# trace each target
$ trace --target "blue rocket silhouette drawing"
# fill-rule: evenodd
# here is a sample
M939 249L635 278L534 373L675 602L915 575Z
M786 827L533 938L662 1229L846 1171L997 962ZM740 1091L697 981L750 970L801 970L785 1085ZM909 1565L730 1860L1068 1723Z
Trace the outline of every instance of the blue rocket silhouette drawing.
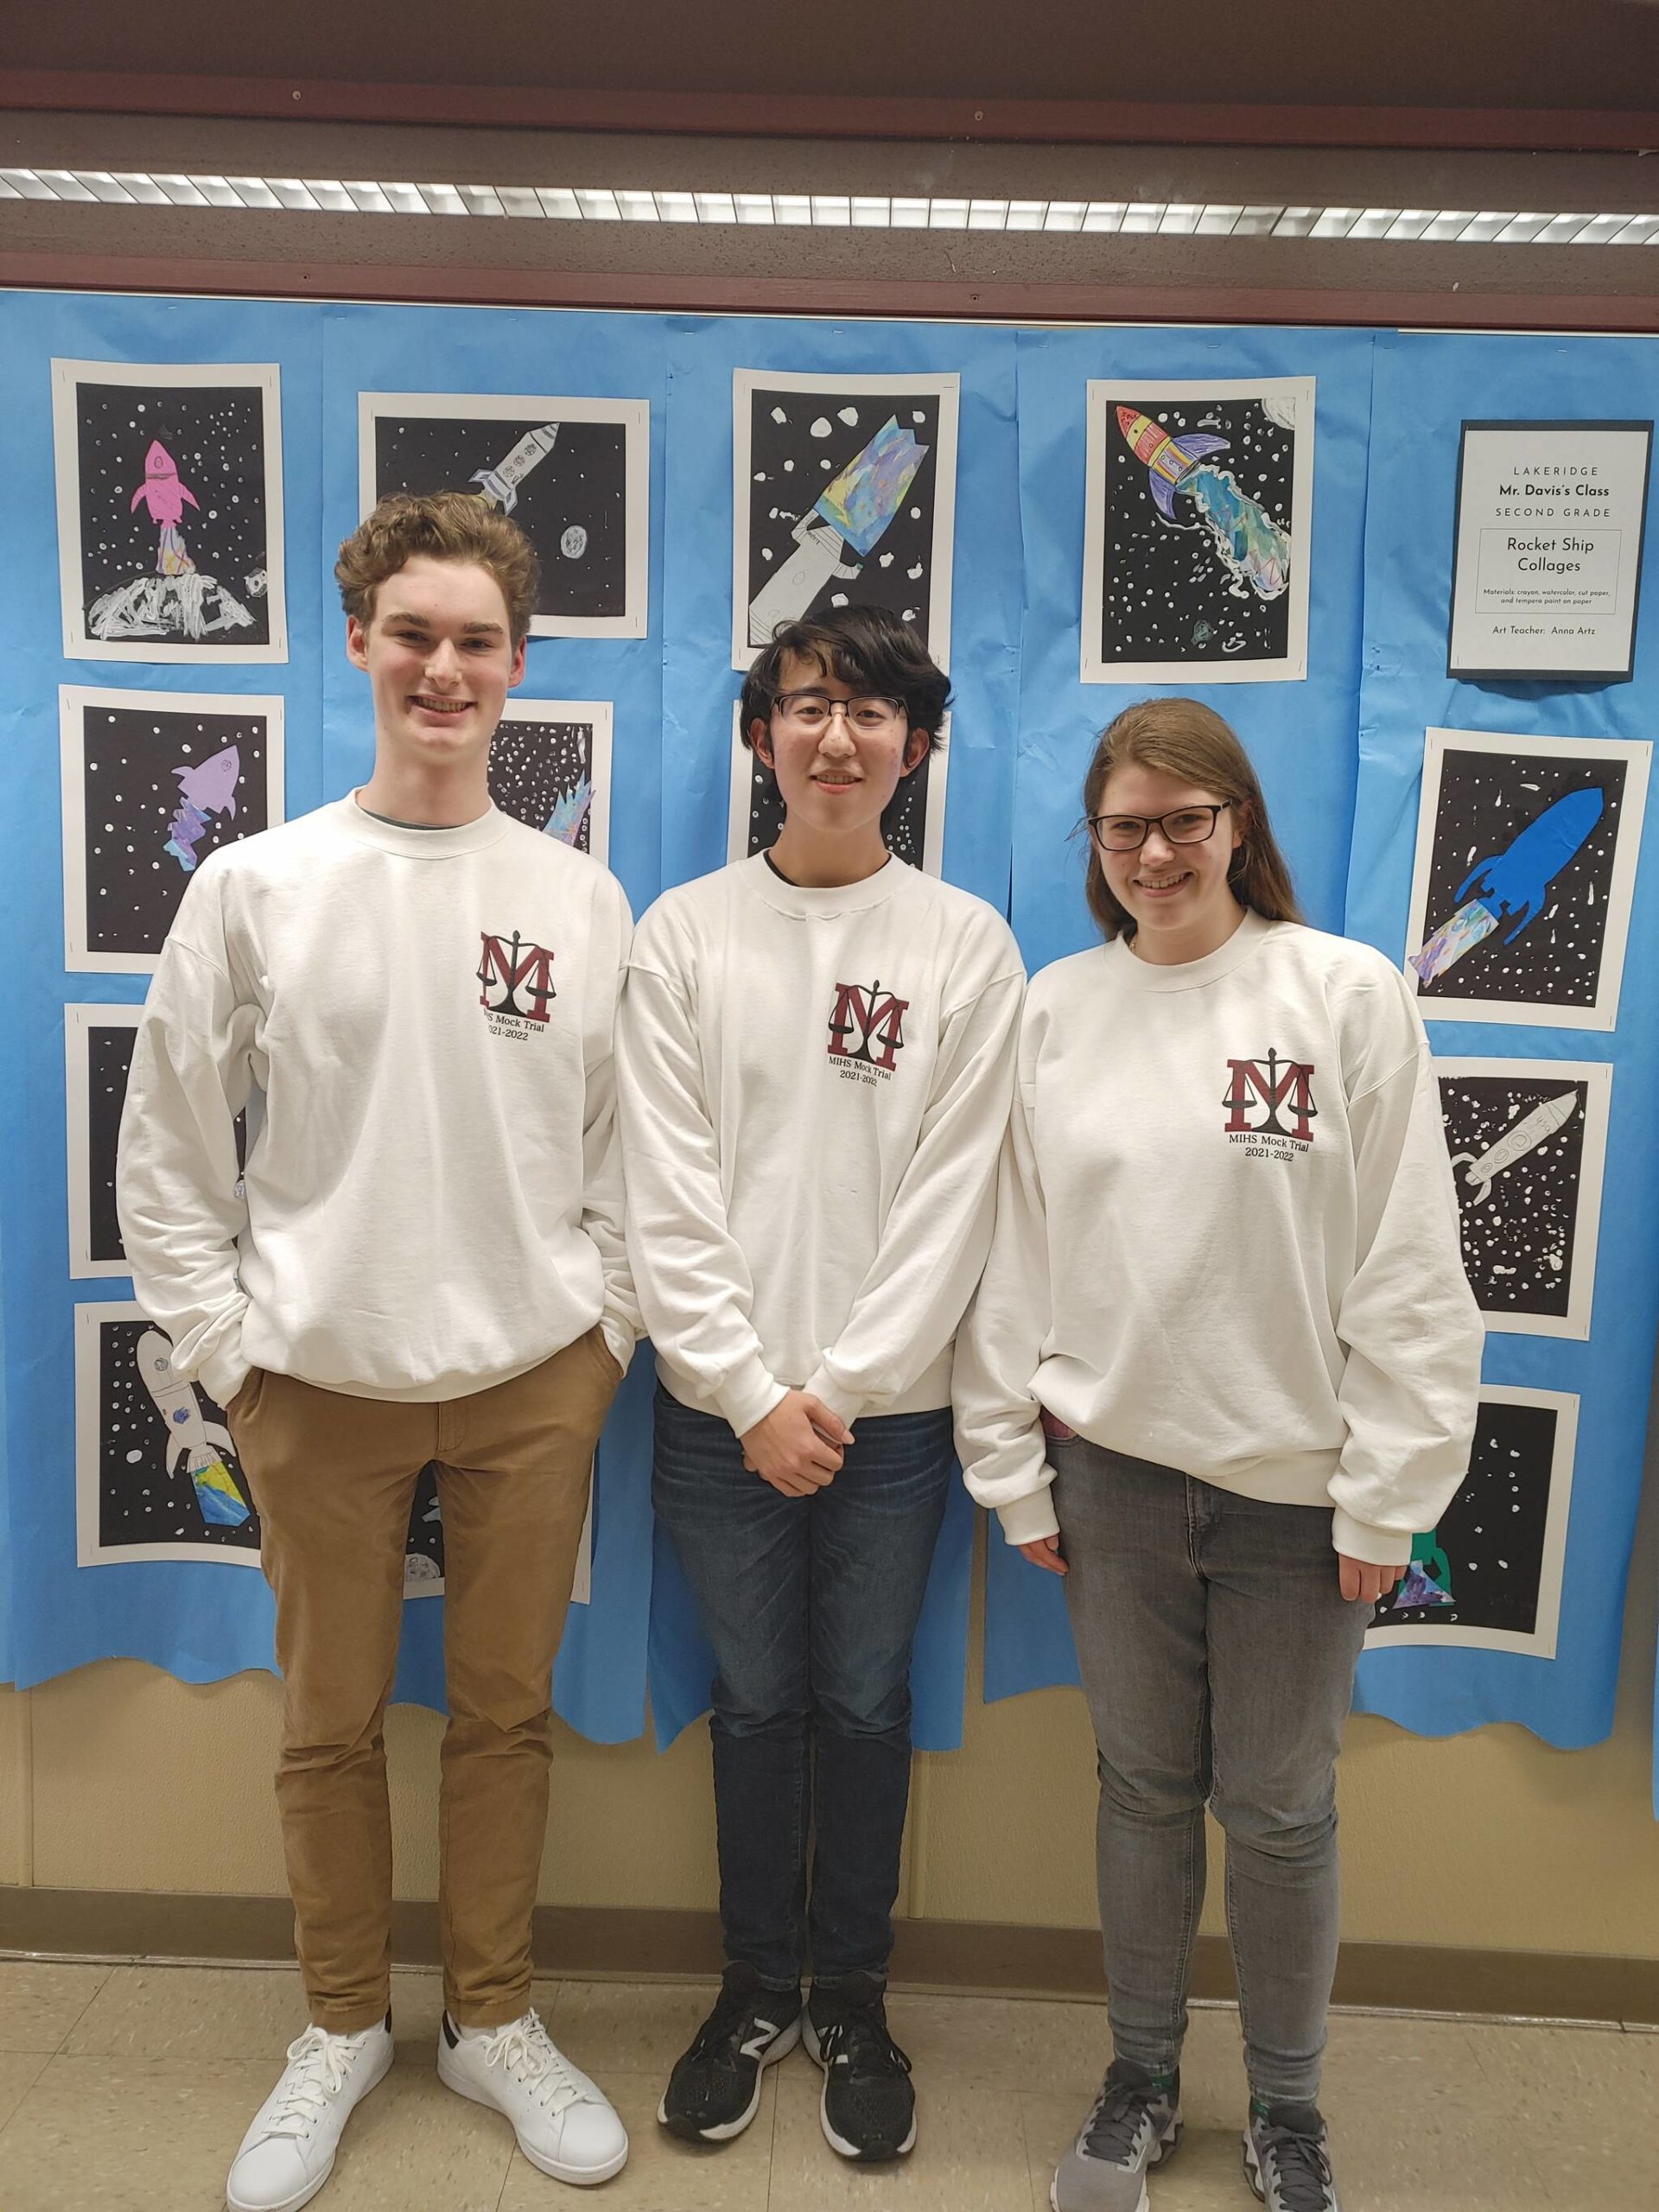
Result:
M1565 794L1520 831L1506 849L1482 861L1459 887L1459 910L1435 930L1409 963L1423 983L1431 982L1494 931L1506 927L1503 943L1511 944L1542 912L1552 881L1574 858L1601 818L1605 807L1604 792L1594 785Z
M1550 881L1572 861L1601 817L1605 803L1601 790L1591 787L1566 794L1526 827L1505 850L1481 862L1459 889L1459 900L1474 897L1495 913L1496 923L1512 922L1503 942L1511 943L1542 908Z

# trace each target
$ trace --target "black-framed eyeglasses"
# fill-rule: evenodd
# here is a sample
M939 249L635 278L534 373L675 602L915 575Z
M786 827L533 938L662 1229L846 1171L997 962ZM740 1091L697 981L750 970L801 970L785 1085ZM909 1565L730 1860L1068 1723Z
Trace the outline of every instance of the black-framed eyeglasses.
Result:
M1188 805L1158 817L1147 817L1125 814L1107 813L1088 817L1088 828L1103 851L1128 852L1141 849L1153 827L1157 827L1166 842L1178 846L1206 842L1213 834L1221 811L1227 810L1230 802Z
M806 733L824 731L838 711L844 714L849 727L868 734L883 732L906 720L903 701L886 696L861 696L842 701L810 690L777 694L772 706L787 725Z

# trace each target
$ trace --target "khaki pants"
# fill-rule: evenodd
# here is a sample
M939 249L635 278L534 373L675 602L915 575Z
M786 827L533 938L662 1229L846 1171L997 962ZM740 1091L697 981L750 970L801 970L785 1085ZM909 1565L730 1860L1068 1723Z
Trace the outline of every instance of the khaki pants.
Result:
M573 1580L595 1442L620 1375L597 1326L533 1370L478 1394L441 1403L397 1403L342 1395L278 1373L254 1370L228 1414L263 1529L261 1562L276 1598L276 1652L286 1689L276 1789L301 1964L314 2024L352 2034L385 2018L389 2005L392 1867L383 1726L400 1637L406 1532L419 1470L435 1459L445 1542L447 1726L441 1754L439 1906L446 2005L460 2024L493 2028L521 2015L530 2001L531 1920L545 1827L552 1733L551 1674Z

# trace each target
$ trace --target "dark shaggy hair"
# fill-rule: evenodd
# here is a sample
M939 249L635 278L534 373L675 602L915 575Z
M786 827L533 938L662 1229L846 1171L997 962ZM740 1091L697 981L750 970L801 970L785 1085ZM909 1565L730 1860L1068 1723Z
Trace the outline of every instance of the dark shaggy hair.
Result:
M516 648L527 636L537 597L540 573L538 557L520 528L474 493L450 490L423 495L397 493L385 496L340 547L334 570L345 611L366 629L372 620L378 587L417 556L480 565L495 579L505 601L512 645Z
M919 632L888 610L874 606L839 609L821 620L780 624L749 669L741 692L740 718L742 743L751 747L753 721L769 722L786 661L792 658L816 665L823 676L836 678L853 687L855 694L898 698L903 703L910 729L928 732L933 749L942 743L942 726L950 697L949 679L932 660Z
M1134 764L1219 794L1231 807L1243 841L1234 855L1228 879L1237 902L1271 921L1303 921L1287 866L1273 835L1259 779L1241 741L1222 717L1199 701L1178 697L1148 699L1125 709L1103 733L1086 776L1083 792L1085 822L1101 810L1101 798L1110 774L1119 766ZM1108 885L1097 849L1090 833L1085 893L1091 913L1107 939L1133 937L1137 925Z

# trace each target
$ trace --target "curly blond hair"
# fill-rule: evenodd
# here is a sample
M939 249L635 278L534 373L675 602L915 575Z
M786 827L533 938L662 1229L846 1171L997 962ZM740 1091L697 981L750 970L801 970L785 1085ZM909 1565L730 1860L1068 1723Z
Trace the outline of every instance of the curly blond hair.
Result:
M416 556L477 564L487 570L499 586L507 609L512 642L515 649L528 634L539 588L540 563L533 547L516 524L474 493L443 491L429 494L393 493L383 499L340 547L334 570L345 611L366 628L372 620L378 588Z

